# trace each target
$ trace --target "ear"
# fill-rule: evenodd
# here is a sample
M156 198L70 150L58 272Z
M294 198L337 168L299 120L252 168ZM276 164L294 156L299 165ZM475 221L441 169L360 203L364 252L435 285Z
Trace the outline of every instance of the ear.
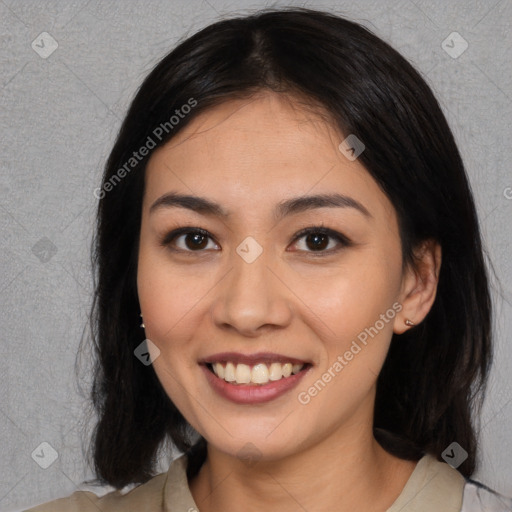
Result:
M399 300L402 307L399 314L395 318L393 332L400 335L411 327L405 324L405 320L411 320L416 325L422 322L430 310L436 296L438 282L441 264L441 247L438 242L432 239L429 239L422 242L414 251L415 265L408 265L404 272Z

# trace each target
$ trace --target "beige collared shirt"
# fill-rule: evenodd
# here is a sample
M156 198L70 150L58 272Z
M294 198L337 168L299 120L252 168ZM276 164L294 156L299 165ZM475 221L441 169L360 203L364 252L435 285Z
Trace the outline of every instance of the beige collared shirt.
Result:
M69 497L57 500L32 508L28 512L195 512L199 511L189 489L186 473L186 456L182 455L172 462L167 473L161 473L144 484L140 485L125 493L119 491L111 492L101 497L89 491L77 491ZM496 500L496 508L481 508L476 501L463 503L467 482L460 473L447 464L438 461L430 455L425 455L419 461L401 493L387 512L461 512L477 510L506 511L511 509L500 508Z

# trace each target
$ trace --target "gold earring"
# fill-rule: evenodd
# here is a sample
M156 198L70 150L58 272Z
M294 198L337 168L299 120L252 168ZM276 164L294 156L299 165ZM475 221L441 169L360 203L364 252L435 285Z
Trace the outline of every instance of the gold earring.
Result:
M409 326L414 326L415 324L415 323L408 319L406 319L405 322L406 325Z
M141 326L141 328L145 328L145 325L142 320L142 314L140 314L141 320L140 328Z

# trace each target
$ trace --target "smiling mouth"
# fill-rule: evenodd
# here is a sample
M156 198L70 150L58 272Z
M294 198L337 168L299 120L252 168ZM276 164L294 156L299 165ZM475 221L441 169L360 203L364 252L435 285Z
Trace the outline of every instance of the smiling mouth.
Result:
M263 385L281 380L297 374L308 369L312 365L308 363L297 364L273 362L269 364L263 363L259 363L251 366L247 364L228 362L222 363L218 362L214 363L205 363L207 368L219 378L231 384L240 385Z

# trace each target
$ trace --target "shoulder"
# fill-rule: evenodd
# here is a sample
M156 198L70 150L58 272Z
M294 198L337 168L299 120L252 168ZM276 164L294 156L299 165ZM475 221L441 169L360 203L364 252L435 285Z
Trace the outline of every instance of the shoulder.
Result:
M124 512L139 512L142 510L149 512L153 510L159 510L162 504L163 492L167 475L166 473L161 473L143 484L137 486L126 492L120 491L116 491L110 492L101 497L90 491L77 491L68 497L55 500L29 509L23 512L98 512L99 509L103 512L116 512L121 510Z
M459 512L512 512L512 499L504 496L477 481L466 478L458 471L447 463L439 461L432 455L428 454L420 459L400 495L387 512L403 512L407 511L416 512L446 511Z
M186 471L187 463L187 457L183 454L172 461L167 472L158 474L145 483L131 488L110 492L100 497L95 493L88 490L77 491L68 497L49 502L24 511L23 512L128 512L158 512L171 509L189 511L198 509L189 490Z
M468 478L464 487L463 502L461 512L512 512L512 498L504 496L484 485L476 481L469 479Z

